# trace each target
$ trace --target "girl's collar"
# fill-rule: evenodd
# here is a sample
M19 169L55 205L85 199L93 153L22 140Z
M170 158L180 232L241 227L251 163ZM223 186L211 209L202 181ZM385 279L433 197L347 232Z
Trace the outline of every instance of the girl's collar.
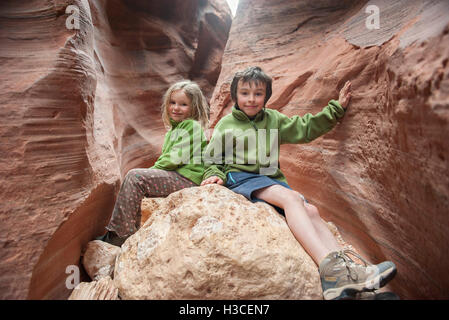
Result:
M170 123L172 128L174 128L178 126L178 124L182 122L183 121L174 121L173 119L169 118Z

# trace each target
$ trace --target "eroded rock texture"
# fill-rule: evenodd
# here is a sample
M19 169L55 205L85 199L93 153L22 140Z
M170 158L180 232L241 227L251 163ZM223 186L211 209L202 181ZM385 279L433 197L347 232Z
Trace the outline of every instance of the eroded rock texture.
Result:
M315 263L296 240L282 217L269 205L260 203L256 204L218 184L209 186L188 188L174 193L153 207L152 214L142 227L123 244L115 267L114 282L122 299L323 299L318 271Z
M115 261L120 252L120 247L115 246L106 242L98 240L93 240L88 243L85 251L83 255L82 262L85 270L91 279L95 281L108 276L112 278L115 267Z
M184 78L196 79L209 98L220 71L221 57L231 23L230 12L223 0L198 1L88 0L68 0L48 1L37 0L33 1L0 1L0 101L0 154L1 204L0 257L0 299L21 298L66 298L70 292L66 287L66 266L79 264L81 249L90 240L101 233L110 216L120 179L130 168L150 166L159 154L165 132L160 115L160 104L162 95L169 85Z
M338 98L338 91L348 79L352 82L353 98L345 118L333 131L309 144L285 146L281 147L281 165L292 187L302 193L319 208L324 217L333 221L342 232L343 237L373 262L391 259L398 265L398 274L389 287L403 298L449 298L449 278L446 273L449 267L449 165L449 1L404 1L339 1L313 0L297 1L241 0L223 57L222 70L211 103L213 124L229 112L231 105L229 88L233 73L251 65L258 65L274 78L273 95L267 105L290 116L297 114L316 113L332 98ZM371 5L377 5L380 17L380 29L368 29L365 24L372 13L364 11Z
M77 285L77 287L73 290L68 299L69 300L119 300L118 289L114 285L114 283L111 278L107 276L91 282L83 282Z

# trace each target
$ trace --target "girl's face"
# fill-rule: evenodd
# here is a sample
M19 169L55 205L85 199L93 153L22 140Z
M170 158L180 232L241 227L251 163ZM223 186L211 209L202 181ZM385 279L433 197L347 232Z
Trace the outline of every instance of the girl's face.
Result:
M183 90L179 90L172 92L169 102L168 110L169 116L171 119L177 122L180 122L190 117L192 112L191 101L187 95L185 94Z
M237 85L237 103L240 108L247 116L252 117L256 115L264 107L266 92L266 84L260 82L253 82L249 81L244 83L240 80Z

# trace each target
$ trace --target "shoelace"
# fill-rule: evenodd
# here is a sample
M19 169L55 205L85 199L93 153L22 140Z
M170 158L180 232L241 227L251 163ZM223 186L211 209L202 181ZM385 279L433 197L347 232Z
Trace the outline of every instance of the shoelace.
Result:
M368 262L365 259L355 252L351 250L347 249L346 249L339 252L338 253L338 257L342 258L345 263L345 266L348 271L348 273L350 277L353 281L357 281L358 277L354 270L353 269L353 265L355 265L355 262L348 256L351 255L359 259L364 263L366 268L368 266ZM352 275L355 274L355 276Z

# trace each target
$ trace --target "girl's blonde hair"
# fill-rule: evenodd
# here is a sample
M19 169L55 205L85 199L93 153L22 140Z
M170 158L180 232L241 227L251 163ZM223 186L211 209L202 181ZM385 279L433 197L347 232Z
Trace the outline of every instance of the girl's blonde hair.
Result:
M163 97L163 103L161 107L162 111L162 119L164 123L167 128L171 128L171 125L168 110L172 93L181 89L191 101L191 118L198 121L203 129L207 131L209 119L209 106L199 86L195 82L188 80L184 80L176 83L171 86L166 92Z

